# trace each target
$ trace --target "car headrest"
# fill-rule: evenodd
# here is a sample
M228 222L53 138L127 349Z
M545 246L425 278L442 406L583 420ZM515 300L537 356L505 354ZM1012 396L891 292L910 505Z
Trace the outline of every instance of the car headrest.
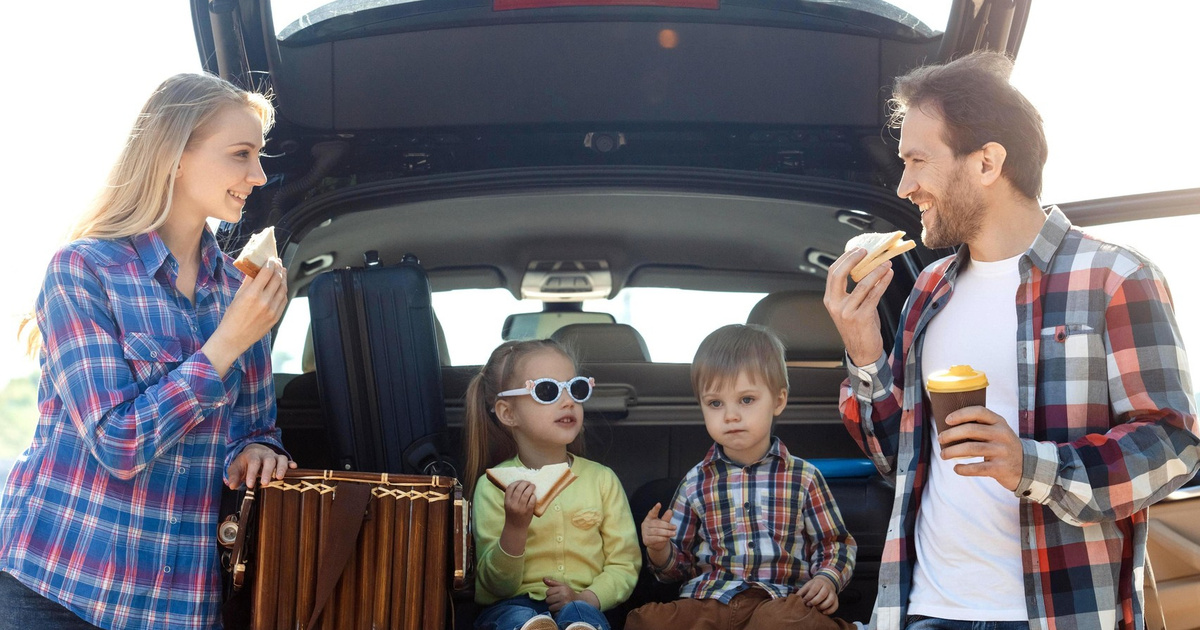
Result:
M769 294L758 302L748 316L747 323L761 325L777 333L786 348L785 360L792 362L829 361L842 361L844 354L844 348L839 334L823 304L823 294L810 291L783 291Z
M574 352L580 362L650 362L650 357L646 343L640 333L627 324L607 323L579 323L563 326L551 334L551 338Z

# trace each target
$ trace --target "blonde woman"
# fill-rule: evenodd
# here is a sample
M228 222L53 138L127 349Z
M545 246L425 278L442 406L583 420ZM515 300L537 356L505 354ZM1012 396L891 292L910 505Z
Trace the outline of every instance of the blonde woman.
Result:
M245 278L220 250L205 220L238 221L247 195L266 180L258 158L274 112L267 100L210 75L186 74L168 78L148 100L95 206L80 219L69 243L52 258L35 308L36 343L40 343L39 421L31 444L14 466L0 499L0 628L219 628L220 591L215 536L221 481L232 487L280 478L290 465L276 428L268 333L281 315L287 298L285 270L275 258L253 279Z

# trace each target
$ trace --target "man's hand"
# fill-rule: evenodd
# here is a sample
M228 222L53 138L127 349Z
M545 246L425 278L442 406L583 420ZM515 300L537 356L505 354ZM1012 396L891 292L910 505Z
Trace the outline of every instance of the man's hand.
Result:
M671 524L672 510L667 510L660 518L661 503L656 503L645 517L641 525L643 543L646 547L649 558L655 567L663 567L670 558L670 543L676 532L676 527Z
M296 468L295 462L289 460L287 456L278 453L268 447L261 444L254 443L245 447L238 455L230 465L227 471L228 486L232 489L238 489L244 480L248 488L254 488L256 479L260 479L261 485L266 485L273 479L282 479L288 468Z
M826 615L830 615L838 609L839 604L836 587L828 577L823 575L819 575L803 585L796 594L803 599L806 604Z
M824 303L841 337L851 362L859 367L873 364L884 352L877 306L893 275L890 261L883 263L860 281L849 294L846 290L850 270L867 255L866 249L856 248L840 256L828 270Z
M544 584L548 587L545 600L551 612L558 613L564 606L573 601L580 600L587 602L599 611L600 605L598 598L589 590L578 592L574 591L571 587L564 583L548 578L543 578Z
M521 556L524 552L528 527L532 519L536 504L535 485L523 479L506 487L504 504L505 512L505 522L499 542L501 549L506 553L512 556Z
M964 439L973 441L942 448L942 459L964 457L984 457L984 462L957 464L954 468L956 473L963 476L986 476L994 478L1003 487L1014 492L1021 480L1023 465L1023 452L1021 439L1014 432L1004 418L984 407L972 405L948 414L945 422L951 427L937 437L942 445Z

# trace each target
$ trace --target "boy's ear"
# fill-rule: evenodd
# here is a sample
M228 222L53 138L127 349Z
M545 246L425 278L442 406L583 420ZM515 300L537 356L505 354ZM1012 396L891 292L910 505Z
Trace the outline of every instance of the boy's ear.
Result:
M782 388L779 393L775 401L776 405L773 412L773 416L779 416L786 407L788 395L788 391L786 388Z

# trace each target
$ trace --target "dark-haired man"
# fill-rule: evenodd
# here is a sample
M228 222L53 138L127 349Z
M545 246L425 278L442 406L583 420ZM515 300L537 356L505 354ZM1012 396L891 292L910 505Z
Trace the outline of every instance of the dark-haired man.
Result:
M1038 199L1047 152L1040 114L1009 82L1012 61L997 53L977 53L944 65L920 68L896 80L894 96L904 170L898 193L921 208L924 244L930 248L959 247L956 254L933 263L921 273L901 315L897 340L889 358L884 352L876 306L893 273L886 263L847 292L847 272L865 255L861 249L845 253L830 269L824 301L845 343L850 375L842 388L841 411L847 428L883 474L895 478L897 495L882 562L873 626L882 629L967 629L977 622L996 622L988 628L1142 629L1147 507L1187 481L1197 471L1200 441L1187 363L1166 284L1157 267L1136 252L1091 238L1073 227L1058 208L1041 209ZM947 430L939 435L929 415L924 378L953 364L969 364L988 375L987 404L949 414Z

